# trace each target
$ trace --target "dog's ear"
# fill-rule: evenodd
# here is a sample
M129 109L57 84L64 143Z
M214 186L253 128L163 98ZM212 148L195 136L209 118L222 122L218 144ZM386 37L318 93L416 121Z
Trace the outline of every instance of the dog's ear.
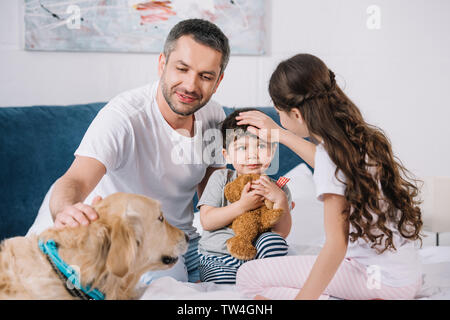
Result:
M111 243L106 262L107 269L117 276L122 278L127 273L132 263L133 263L136 252L136 243L134 239L133 231L127 221L122 217L118 217L111 227Z
M111 236L111 244L106 263L107 268L115 275L121 277L125 275L128 272L131 265L135 260L138 248L138 247L143 240L144 232L139 214L132 209L130 205L128 205L123 215L117 218L112 225Z

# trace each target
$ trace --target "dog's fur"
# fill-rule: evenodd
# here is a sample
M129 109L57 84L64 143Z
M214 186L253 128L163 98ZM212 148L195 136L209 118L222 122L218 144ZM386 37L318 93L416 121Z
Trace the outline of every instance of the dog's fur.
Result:
M55 272L46 257L38 248L38 238L44 240L53 239L57 243L60 257L68 264L76 267L80 272L81 285L99 289L107 299L128 299L137 298L135 288L142 274L150 270L169 269L176 261L176 257L186 252L188 239L182 231L169 224L162 216L159 202L140 195L121 193L116 193L99 202L94 208L100 217L87 226L71 227L60 229L50 228L38 236L24 237L17 237L5 240L0 246L0 299L75 299L66 289L63 282Z

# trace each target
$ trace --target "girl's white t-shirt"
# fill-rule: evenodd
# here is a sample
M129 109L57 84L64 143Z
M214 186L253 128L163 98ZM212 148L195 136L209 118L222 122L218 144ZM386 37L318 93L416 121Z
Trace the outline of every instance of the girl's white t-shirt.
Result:
M204 177L207 167L224 167L225 163L222 154L222 141L219 125L225 118L224 110L218 103L211 101L195 112L195 128L193 137L188 137L173 129L162 116L156 100L156 95L159 81L122 93L111 100L105 107L101 109L88 128L74 155L95 158L106 166L106 173L95 188L86 199L85 203L90 204L95 195L105 197L116 192L138 193L160 201L163 213L168 222L186 232L191 239L199 236L193 224L193 198L199 184ZM37 233L53 224L50 213L47 194L36 220L29 233Z
M416 283L421 278L421 266L418 253L418 247L417 242L409 240L401 236L394 223L391 222L387 224L393 235L393 242L397 250L396 251L388 250L380 254L368 243L363 238L358 238L355 242L351 242L349 237L348 247L346 257L354 260L366 266L368 276L375 276L379 275L381 283L389 286L398 287ZM336 166L329 156L322 143L316 147L314 175L313 178L315 183L317 199L323 201L323 194L332 194L345 195L346 186L345 183L346 179L342 171L338 172L339 181L335 176ZM349 233L356 231L350 223ZM372 213L374 224L377 220L377 216ZM380 248L384 248L383 242Z

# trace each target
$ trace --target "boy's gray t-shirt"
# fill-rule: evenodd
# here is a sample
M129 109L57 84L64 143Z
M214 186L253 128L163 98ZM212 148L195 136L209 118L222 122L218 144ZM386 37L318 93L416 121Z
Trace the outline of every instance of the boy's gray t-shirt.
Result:
M224 191L226 184L237 178L237 173L235 170L225 169L215 170L210 177L207 184L197 205L198 210L202 205L206 205L214 207L223 207L232 204L225 198ZM226 241L235 235L233 229L226 227L212 231L208 231L204 230L198 245L199 252L204 255L213 255L218 256L225 255L229 255L226 245ZM281 189L286 193L288 201L289 207L292 211L291 201L292 202L290 191L286 185Z

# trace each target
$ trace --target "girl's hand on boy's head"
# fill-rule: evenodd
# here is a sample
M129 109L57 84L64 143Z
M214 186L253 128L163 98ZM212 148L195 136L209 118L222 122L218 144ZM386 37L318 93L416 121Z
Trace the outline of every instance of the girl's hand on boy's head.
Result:
M244 187L241 193L241 196L239 201L241 206L247 211L255 209L263 205L264 197L261 197L263 196L257 194L254 190L251 190L251 182L248 182Z
M280 141L278 139L280 131L284 129L279 126L274 120L264 113L259 111L245 111L247 112L242 112L235 118L238 120L237 125L249 125L247 130L257 136L261 139L271 143Z
M287 197L284 191L276 185L276 183L271 180L268 176L262 175L259 179L252 182L252 189L259 195L265 198L274 203L279 203L287 199Z

